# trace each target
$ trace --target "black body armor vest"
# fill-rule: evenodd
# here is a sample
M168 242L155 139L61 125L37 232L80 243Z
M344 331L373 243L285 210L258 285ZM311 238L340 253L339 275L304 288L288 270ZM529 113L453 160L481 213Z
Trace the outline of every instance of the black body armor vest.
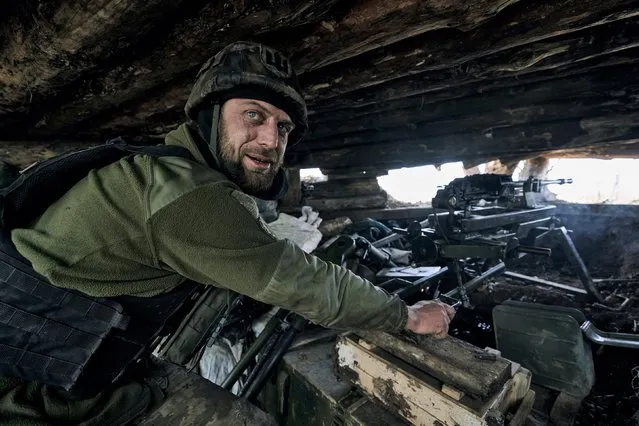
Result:
M190 304L198 295L202 286L187 282L170 292L150 298L125 296L106 299L91 297L80 292L54 286L32 268L30 262L18 253L10 238L10 230L28 225L93 169L99 169L130 155L139 154L193 158L187 149L174 146L130 146L119 138L97 147L61 155L31 167L9 186L0 190L0 377L13 377L41 383L68 391L71 396L86 398L111 387L143 357L170 326L179 323L181 314L189 310Z

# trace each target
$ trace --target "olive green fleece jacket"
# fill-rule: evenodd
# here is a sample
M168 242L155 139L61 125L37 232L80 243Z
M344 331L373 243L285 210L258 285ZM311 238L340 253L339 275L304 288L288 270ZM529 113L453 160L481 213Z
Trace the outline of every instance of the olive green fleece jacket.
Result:
M123 295L151 296L171 290L187 278L196 282L228 288L257 300L294 311L315 323L334 328L356 328L398 331L404 328L407 318L407 309L404 303L347 270L305 253L291 242L277 239L260 218L255 202L222 174L206 165L186 126L182 125L166 137L165 144L182 146L190 150L196 161L175 157L130 156L104 168L93 171L55 203L27 229L13 229L12 239L20 253L32 262L34 268L56 285L79 290L93 296L105 297ZM11 399L15 405L16 391L3 390L0 381L0 420L12 410ZM44 398L43 392L32 391L39 398ZM43 405L32 398L32 404Z

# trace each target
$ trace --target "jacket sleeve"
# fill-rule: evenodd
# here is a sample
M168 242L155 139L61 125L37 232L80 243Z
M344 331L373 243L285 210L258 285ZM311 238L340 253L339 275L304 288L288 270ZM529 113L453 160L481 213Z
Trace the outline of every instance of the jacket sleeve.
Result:
M149 238L159 266L176 272L195 281L227 288L260 301L293 311L316 323L327 327L349 329L377 329L394 332L404 329L407 318L407 309L404 302L345 269L305 253L291 242L277 239L259 217L257 207L251 198L238 190L229 182L217 182L202 186L183 195L153 214L148 220Z

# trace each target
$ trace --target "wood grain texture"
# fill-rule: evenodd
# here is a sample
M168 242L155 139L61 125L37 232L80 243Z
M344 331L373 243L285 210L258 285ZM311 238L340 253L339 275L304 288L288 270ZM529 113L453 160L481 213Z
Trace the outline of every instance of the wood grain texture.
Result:
M4 3L0 17L0 145L15 146L14 140L26 144L25 156L8 147L0 159L17 163L50 147L70 143L88 146L120 135L135 143L156 143L184 120L183 107L200 64L229 42L243 39L267 43L288 53L298 71L309 110L311 128L304 142L288 151L287 165L328 169L387 169L462 160L468 164L497 159L514 161L541 155L561 156L638 157L636 124L627 120L637 111L639 92L639 4L635 1L556 0L531 3L523 0L402 0L394 3L383 0L232 0L218 3L201 0L29 0Z

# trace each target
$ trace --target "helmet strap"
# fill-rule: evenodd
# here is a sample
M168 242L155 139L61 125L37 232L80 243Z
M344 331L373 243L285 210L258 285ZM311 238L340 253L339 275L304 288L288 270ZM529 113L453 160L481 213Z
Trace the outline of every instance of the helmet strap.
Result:
M209 148L216 163L215 166L220 167L218 156L218 143L219 123L221 107L218 103L214 104L212 109L211 124L211 128L210 135L208 143Z

